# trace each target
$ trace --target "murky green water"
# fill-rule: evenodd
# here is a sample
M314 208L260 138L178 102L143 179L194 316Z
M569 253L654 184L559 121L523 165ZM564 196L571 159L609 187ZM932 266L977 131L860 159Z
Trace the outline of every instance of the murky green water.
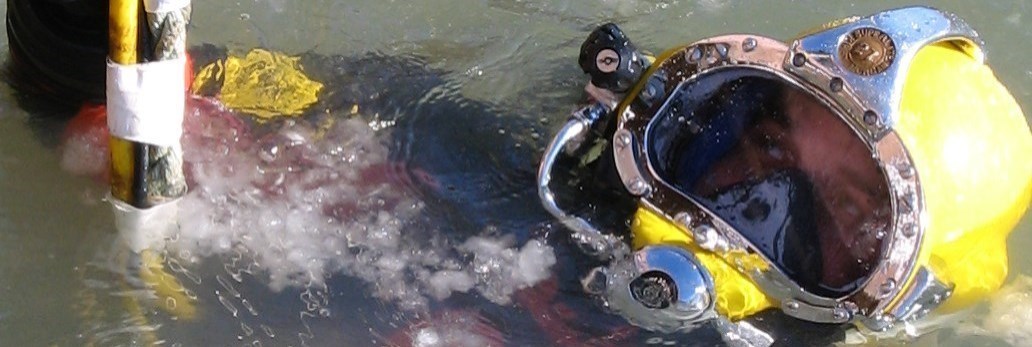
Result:
M463 241L474 235L516 234L520 242L538 237L560 243L546 217L526 205L536 203L532 186L521 186L537 166L536 155L548 135L580 99L584 78L575 64L580 42L596 24L614 20L645 50L656 51L711 35L747 31L784 39L832 19L913 3L898 1L649 1L639 0L569 1L489 0L401 1L196 1L190 42L222 45L237 50L261 47L296 54L359 56L373 51L387 56L418 56L443 79L439 89L450 98L460 95L478 112L497 111L501 118L457 118L454 124L435 122L436 131L479 131L495 138L471 140L482 147L452 146L463 141L410 130L415 147L405 160L428 171L431 176L419 182L458 188L457 197L423 192L398 193L427 205L402 222L456 244L458 256L441 256L462 266L476 267L469 255L487 253ZM165 310L169 302L150 303L114 230L110 207L103 201L105 186L62 170L56 132L62 131L60 122L36 119L18 107L8 85L0 85L0 270L0 346L167 343L186 345L237 345L258 341L265 345L362 345L390 343L392 334L419 334L407 325L429 315L443 319L441 331L482 332L462 337L475 345L490 325L504 332L500 340L513 344L577 344L542 331L526 312L537 299L483 300L499 290L484 279L470 294L453 296L443 302L429 298L426 311L401 309L405 294L374 280L383 273L368 274L355 269L363 260L329 267L327 281L270 289L261 269L241 273L233 262L240 254L178 250L168 258L183 267L171 266L200 311L197 320L178 319ZM990 63L1027 113L1032 102L1032 71L1026 58L1032 54L1031 7L1024 0L983 2L953 1L928 2L963 16L985 38ZM584 315L569 336L606 336L620 320L593 311L578 292L559 283L560 297ZM1000 342L997 337L972 337L976 328L959 328L954 332L922 342L965 345ZM1012 251L1032 246L1032 222L1027 216L1009 241ZM558 276L576 275L577 268L561 265L574 258L567 247L554 243ZM1013 251L1011 277L1032 274L1032 255ZM497 187L498 197L462 190L465 185ZM487 178L458 172L472 165L485 165ZM1032 324L1014 325L1024 336L1032 336ZM434 268L407 263L406 272ZM639 343L665 341L663 337L645 336ZM465 155L481 161L469 164L455 158ZM474 311L474 315L439 313Z

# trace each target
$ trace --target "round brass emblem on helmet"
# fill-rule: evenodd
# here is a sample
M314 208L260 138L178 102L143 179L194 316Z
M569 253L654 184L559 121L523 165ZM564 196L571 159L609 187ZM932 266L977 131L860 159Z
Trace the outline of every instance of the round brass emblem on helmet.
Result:
M839 48L840 59L847 69L857 74L867 76L884 72L892 63L895 57L895 46L891 38L882 31L871 28L862 28L850 32Z

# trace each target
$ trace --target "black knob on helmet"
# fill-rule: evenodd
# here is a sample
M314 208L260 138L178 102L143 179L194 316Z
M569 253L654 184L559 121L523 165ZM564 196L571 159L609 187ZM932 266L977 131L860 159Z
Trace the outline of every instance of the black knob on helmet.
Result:
M584 72L591 75L591 82L596 86L617 93L624 93L639 80L649 64L616 24L608 23L595 29L582 44L578 63Z

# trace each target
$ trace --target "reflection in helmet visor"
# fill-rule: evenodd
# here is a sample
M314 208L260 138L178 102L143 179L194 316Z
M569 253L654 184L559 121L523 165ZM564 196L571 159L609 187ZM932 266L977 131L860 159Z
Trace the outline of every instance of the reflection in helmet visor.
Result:
M771 73L749 68L735 68L701 75L680 85L649 125L647 143L650 163L663 182L692 198L728 223L751 242L804 290L824 297L840 297L850 294L869 277L883 252L883 241L891 222L891 210L886 179L867 146L834 111L809 94Z

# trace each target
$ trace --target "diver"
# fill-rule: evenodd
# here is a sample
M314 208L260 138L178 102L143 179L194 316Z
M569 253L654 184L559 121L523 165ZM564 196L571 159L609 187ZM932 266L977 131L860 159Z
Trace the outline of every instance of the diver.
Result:
M847 328L847 341L860 342L919 335L935 329L935 322L973 305L999 289L1007 275L1006 237L1027 209L1032 191L1032 138L1020 108L984 63L982 44L975 31L955 15L925 7L910 7L834 22L787 42L750 34L718 36L668 50L654 58L639 52L616 25L606 24L593 31L581 48L580 67L591 77L586 90L595 102L574 114L547 148L537 177L542 204L571 230L572 238L605 263L585 278L584 290L599 295L609 307L635 325L656 332L691 332L707 326L722 331L726 344L761 346L786 343L782 332L757 326L756 316L773 310L797 320ZM563 193L582 182L571 177L596 175L595 189L610 189L633 204L628 238L622 226L601 224Z

